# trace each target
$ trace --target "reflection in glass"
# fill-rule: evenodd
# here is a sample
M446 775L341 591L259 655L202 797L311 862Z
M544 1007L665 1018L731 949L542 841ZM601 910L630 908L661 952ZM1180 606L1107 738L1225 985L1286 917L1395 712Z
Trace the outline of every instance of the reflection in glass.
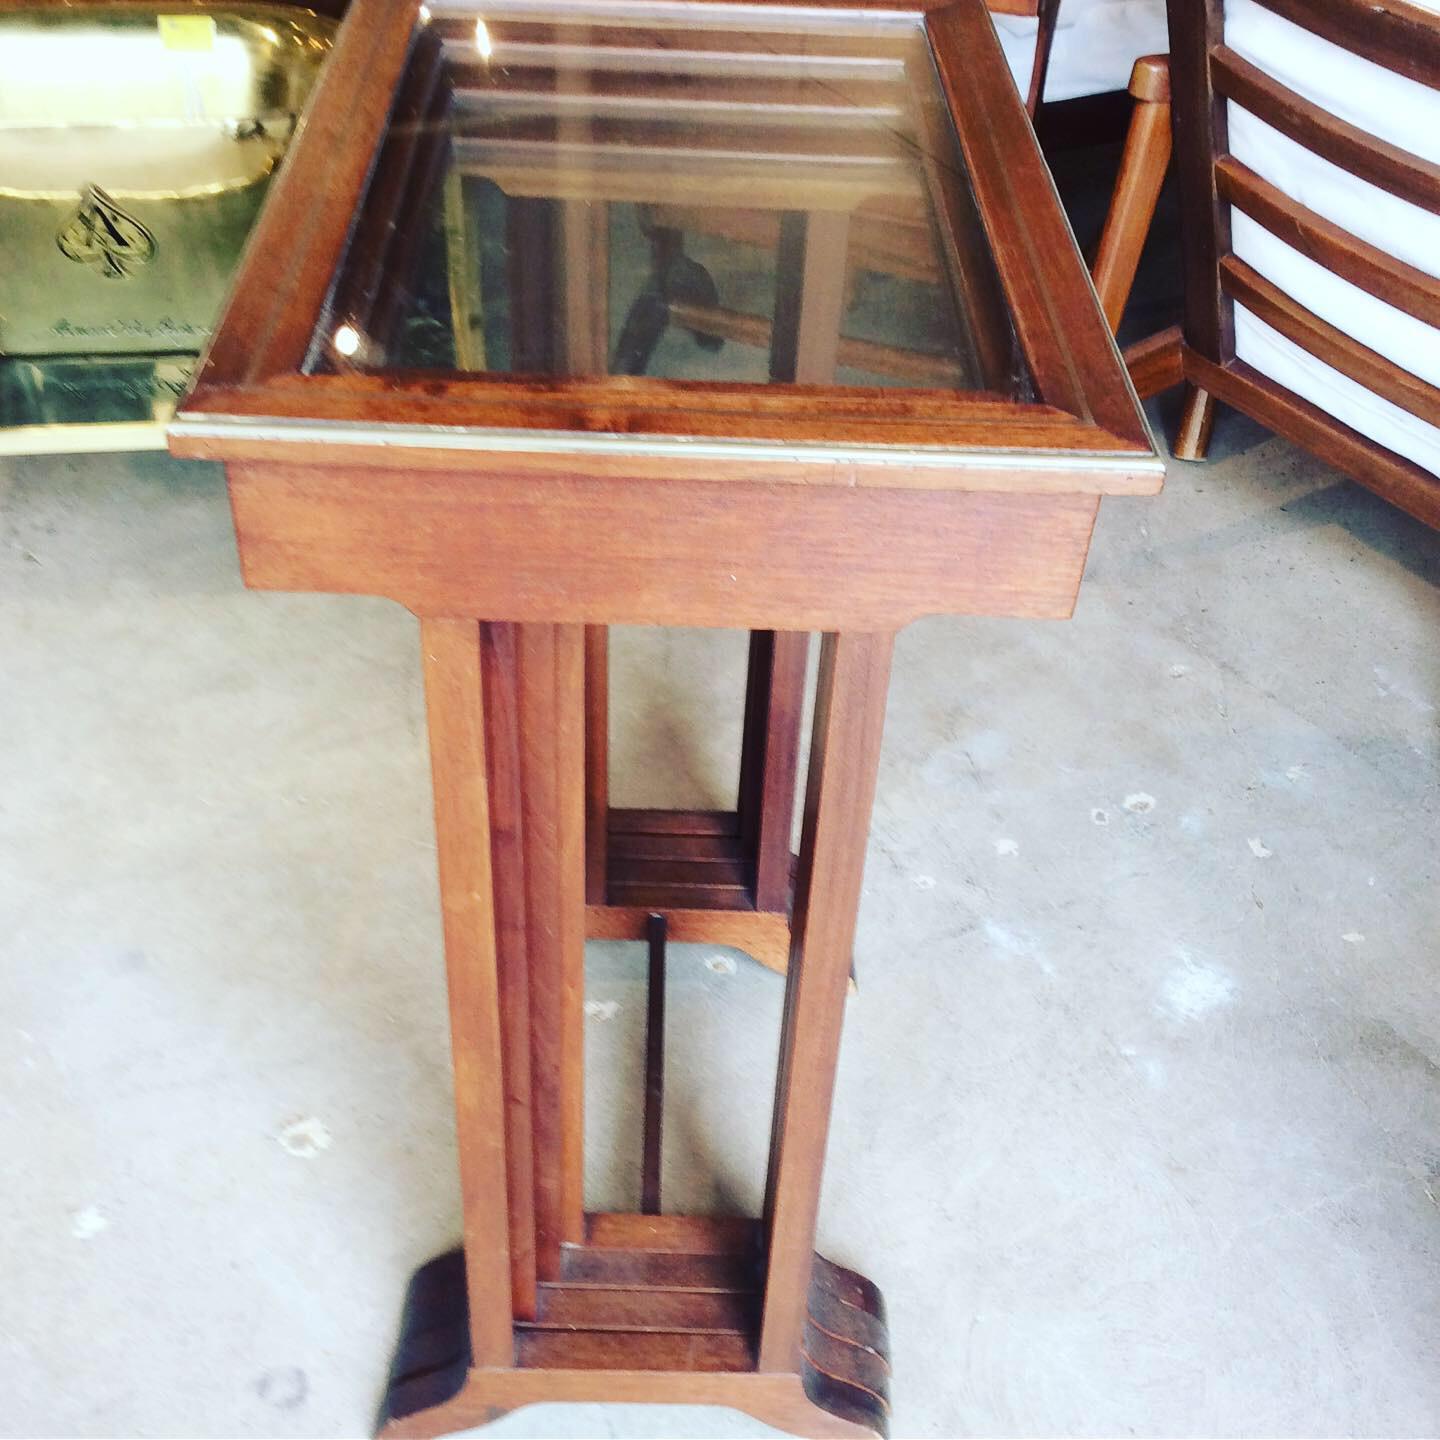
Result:
M541 22L493 5L483 17L437 8L422 29L311 359L312 368L406 369L537 376L628 376L738 383L932 387L1017 393L1025 385L1009 320L922 34L911 19L854 27L837 22L794 31L773 11L757 32L753 10L732 22L692 22L611 15ZM365 341L347 350L339 341L347 327Z

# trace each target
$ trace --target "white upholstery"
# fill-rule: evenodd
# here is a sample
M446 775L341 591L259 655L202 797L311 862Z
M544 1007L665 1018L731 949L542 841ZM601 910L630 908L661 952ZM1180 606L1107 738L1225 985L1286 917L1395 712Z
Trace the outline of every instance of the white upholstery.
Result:
M1167 53L1169 46L1165 0L1061 0L1043 99L1057 101L1127 89L1134 61L1144 55ZM1037 22L1034 18L997 15L991 16L1021 97L1028 91L1034 56Z
M1229 148L1235 156L1290 197L1363 240L1430 274L1440 273L1440 216L1415 206L1384 189L1355 176L1295 142L1232 103L1228 108Z
M1237 354L1256 369L1355 430L1436 475L1440 475L1440 429L1370 391L1300 348L1237 304L1235 312Z
M1429 160L1440 162L1440 92L1356 55L1265 9L1254 0L1225 0L1225 40L1228 45L1286 86L1330 113L1378 137ZM1424 8L1440 11L1440 7L1420 1Z
M1252 0L1226 0L1226 42L1247 59L1328 112L1425 159L1440 161L1440 93L1360 58L1270 12ZM1350 174L1297 144L1231 102L1228 107L1229 149L1234 156L1290 197L1358 237L1430 274L1440 276L1440 218ZM1235 254L1317 316L1431 384L1440 385L1440 332L1325 270L1236 210L1232 212L1232 247ZM1440 431L1319 361L1237 305L1236 354L1242 360L1361 433L1440 475Z
M1317 316L1396 364L1440 387L1440 331L1364 291L1284 243L1247 216L1235 210L1232 217L1232 247L1235 254ZM1440 256L1431 259L1432 267Z

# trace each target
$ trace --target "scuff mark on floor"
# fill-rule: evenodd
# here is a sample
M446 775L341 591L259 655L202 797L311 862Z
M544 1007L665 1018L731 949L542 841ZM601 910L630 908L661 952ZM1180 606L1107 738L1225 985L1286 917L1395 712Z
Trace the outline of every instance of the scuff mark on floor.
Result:
M109 1220L94 1204L73 1213L71 1217L71 1233L77 1240L88 1241L109 1228Z
M310 1159L331 1147L332 1137L328 1127L318 1117L308 1116L296 1120L286 1125L274 1137L286 1152L298 1158Z
M1199 1020L1208 1014L1233 1002L1236 986L1234 978L1220 968L1199 962L1182 951L1181 963L1172 970L1163 983L1161 994L1161 1009L1175 1018L1188 1022Z

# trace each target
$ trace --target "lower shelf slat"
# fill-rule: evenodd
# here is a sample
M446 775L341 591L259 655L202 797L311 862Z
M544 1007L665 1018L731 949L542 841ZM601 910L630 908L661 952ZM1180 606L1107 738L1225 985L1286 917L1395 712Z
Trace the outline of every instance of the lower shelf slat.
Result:
M652 835L662 834L685 835L712 835L739 836L739 820L736 811L675 810L655 809L628 809L612 807L609 812L608 827L609 834Z
M758 1268L749 1256L730 1254L693 1254L584 1247L564 1245L561 1252L560 1283L566 1286L595 1286L622 1289L644 1288L683 1291L714 1291L743 1292L755 1289L758 1282Z
M664 884L647 881L636 883L622 883L612 880L607 888L610 906L643 908L648 911L667 912L672 909L739 911L755 912L750 889L744 886Z
M537 1320L516 1327L526 1331L553 1330L570 1332L604 1330L622 1332L753 1335L758 1325L759 1297L753 1292L671 1290L628 1290L576 1287L553 1284L540 1285Z
M750 1339L736 1334L621 1333L606 1331L558 1332L529 1330L516 1333L516 1364L529 1368L622 1370L636 1372L696 1371L743 1372L754 1369L754 1355Z

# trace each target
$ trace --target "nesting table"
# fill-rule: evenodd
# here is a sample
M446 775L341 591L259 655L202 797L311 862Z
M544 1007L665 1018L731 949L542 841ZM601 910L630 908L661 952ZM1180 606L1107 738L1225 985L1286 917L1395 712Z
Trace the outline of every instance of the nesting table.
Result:
M244 577L252 588L385 595L419 616L433 776L459 1142L463 1247L422 1267L412 1284L382 1421L387 1435L440 1435L541 1400L726 1404L796 1434L885 1434L890 1364L883 1306L871 1282L815 1255L816 1212L895 632L927 613L1065 618L1074 604L1100 496L1154 492L1163 474L980 0L937 5L601 0L489 4L356 0L250 245L227 309L170 434L174 453L225 462ZM658 1192L666 938L735 945L787 974L764 1209L759 1216L669 1215ZM740 792L733 810L617 810L607 796L606 626L730 626L752 632ZM583 1190L583 996L586 935L649 941L651 980L643 1190L634 1213L587 1213ZM822 635L798 859L789 855L808 636Z

